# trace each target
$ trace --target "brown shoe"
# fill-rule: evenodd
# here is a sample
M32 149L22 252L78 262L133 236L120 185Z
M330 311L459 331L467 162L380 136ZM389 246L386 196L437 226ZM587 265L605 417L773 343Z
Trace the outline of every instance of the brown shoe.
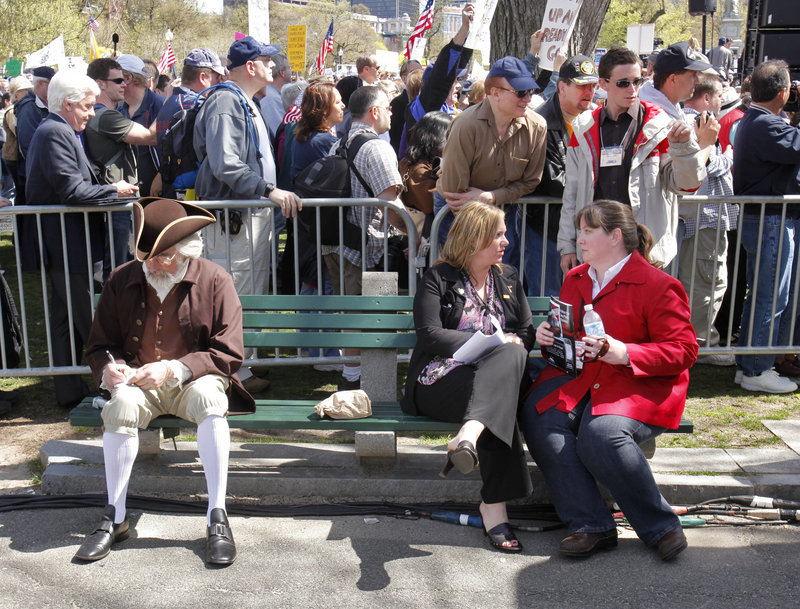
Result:
M600 550L609 550L617 546L617 541L618 537L616 529L612 529L607 531L594 533L581 532L572 534L561 541L559 549L562 554L569 557L582 558L588 557Z
M679 527L668 532L658 541L656 549L659 556L663 561L668 561L674 558L688 546L688 542L681 528Z

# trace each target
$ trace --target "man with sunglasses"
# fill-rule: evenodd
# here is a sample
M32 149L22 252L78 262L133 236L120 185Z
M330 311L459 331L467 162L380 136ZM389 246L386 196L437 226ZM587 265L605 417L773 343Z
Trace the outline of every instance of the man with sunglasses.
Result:
M487 96L482 102L468 108L457 117L450 126L443 154L434 207L435 211L443 207L442 198L455 215L466 202L478 200L501 207L506 206L506 236L509 242L503 261L519 267L518 241L516 224L517 212L515 202L535 189L540 181L545 160L547 127L544 119L528 107L537 84L522 60L508 55L494 63L484 84ZM449 225L442 230L449 230Z
M90 62L86 74L95 81L100 89L94 108L96 114L89 119L84 134L87 155L94 166L101 184L115 184L121 180L134 184L138 183L136 156L132 145L150 146L155 144L156 133L125 117L115 108L123 101L126 85L120 64L111 58L100 58ZM112 213L114 249L110 252L110 243L106 244L104 276L113 268L131 259L128 242L131 230L131 215L126 210Z
M567 175L558 238L558 248L561 253L561 267L564 274L577 264L575 215L595 200L612 199L631 206L636 221L648 227L656 241L650 257L656 263L666 266L677 254L678 194L696 191L706 174L698 143L691 136L691 129L684 122L673 120L658 106L639 100L639 89L643 83L640 60L634 52L623 47L610 49L601 59L598 66L600 85L607 93L606 105L578 116L573 123L573 134L567 154Z

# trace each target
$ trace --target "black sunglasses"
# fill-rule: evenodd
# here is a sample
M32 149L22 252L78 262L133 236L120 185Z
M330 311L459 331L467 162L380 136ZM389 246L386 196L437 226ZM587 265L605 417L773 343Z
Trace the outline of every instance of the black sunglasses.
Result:
M535 94L535 89L523 90L519 90L502 87L497 87L503 90L514 93L518 97L516 98L522 99L527 96Z
M631 86L631 83L635 87L640 87L647 79L640 77L632 80L624 79L617 80L614 84L621 89L625 89ZM608 82L611 82L611 80L607 78L604 79Z
M98 80L108 81L106 82L112 82L118 85L125 83L124 78L116 78L110 79L112 78L102 78Z

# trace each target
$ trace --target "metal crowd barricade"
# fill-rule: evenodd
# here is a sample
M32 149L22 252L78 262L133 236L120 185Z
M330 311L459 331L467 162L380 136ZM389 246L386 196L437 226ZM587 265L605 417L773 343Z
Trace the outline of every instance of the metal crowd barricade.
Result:
M44 265L39 263L38 271L22 272L20 239L14 238L16 282L7 279L16 298L23 338L23 346L19 367L11 368L7 365L5 330L0 322L0 374L9 377L44 376L88 373L90 369L73 356L70 366L54 366L51 349L53 330L50 326L50 307L48 275ZM0 218L10 216L14 234L19 235L17 217L24 216L34 217L39 260L44 260L45 254L42 236L42 216L57 215L61 226L61 248L68 262L70 249L66 239L65 216L78 214L83 217L86 250L92 251L88 227L90 214L105 214L107 252L114 258L114 236L111 227L111 213L117 211L131 212L133 205L111 203L100 206L19 206L0 208ZM205 208L218 210L229 228L231 210L243 210L243 220L252 235L254 218L267 216L270 235L269 278L265 293L278 293L277 255L282 237L276 233L276 204L264 199L253 200L199 201L194 203ZM339 219L353 206L362 216L362 225L369 207L380 207L384 211L382 224L373 227L376 231L389 232L387 208L392 207L403 223L410 253L417 250L418 237L413 221L405 210L394 207L389 201L378 199L315 199L303 201L303 206L315 209L317 214L316 257L317 277L322 278L326 267L321 253L319 211L323 207L339 206ZM269 362L273 364L320 363L347 363L359 361L357 357L319 358L281 358L279 363L276 358L246 360L247 365ZM293 243L294 252L293 284L287 293L299 294L301 287L300 270L298 264L298 244L296 238ZM78 345L73 326L72 304L68 298L69 340L74 354ZM96 280L93 286L99 286L102 279L102 269L88 262L86 272ZM219 262L230 271L232 258L228 239ZM412 261L408 270L409 294L413 295L416 287L416 270ZM255 252L250 239L250 285L255 285L255 272L252 263ZM93 288L86 296L93 315L98 290ZM383 243L384 270L388 270L388 244ZM290 218L296 236L299 230L297 218ZM343 270L337 279L341 287L345 284ZM366 234L362 231L362 252L366 245ZM67 291L71 290L69 273L66 273ZM34 297L41 299L41 315L37 303L33 302ZM208 242L210 230L206 227L204 236ZM111 267L117 266L117 260L111 260ZM367 265L362 259L362 269ZM275 356L282 354L276 349Z
M782 344L772 344L779 329L774 325L777 312L776 299L779 288L777 282L773 285L771 319L769 329L768 345L752 346L753 331L748 331L748 344L729 346L700 347L700 355L723 353L746 354L757 354L768 353L778 355L796 352L799 340L793 340L797 328L798 300L800 281L793 280L790 287L788 339ZM698 206L694 214L697 227L703 204L719 207L724 204L753 204L760 210L760 226L763 226L765 204L782 204L781 226L785 226L788 208L800 205L800 195L775 196L758 196L738 197L684 196L679 202ZM560 264L560 260L547 260L545 247L548 239L556 240L557 236L548 235L548 220L551 213L560 213L551 209L553 205L562 203L559 199L539 197L526 197L518 200L517 228L526 224L528 205L545 205L545 211L542 229L543 247L540 258L548 264ZM734 239L729 242L728 249L733 248L734 265L731 274L732 279L725 290L733 295L741 294L744 287L738 278L740 265L744 263L741 244L742 240L741 230L736 230ZM451 213L448 207L443 207L435 217L431 230L430 258L431 264L437 259L441 248L437 238L443 220ZM683 279L691 303L696 288L697 264L691 276ZM736 335L739 328L739 321L732 313L724 329L728 339ZM714 319L712 298L710 297L706 313L705 335L709 336ZM517 268L524 268L525 252L525 231L519 231L520 255ZM787 230L782 230L777 250L779 260L785 247L794 247L795 243L786 243ZM759 236L753 285L759 286L758 269L761 253L761 236ZM800 267L800 251L795 250L793 276L797 278ZM722 230L719 209L717 209L716 242L720 243ZM746 326L751 329L755 321L752 307ZM677 262L666 269L677 276ZM545 268L544 264L541 269L541 280L540 285L544 286ZM693 260L697 259L697 239L693 246ZM743 210L740 209L737 228L741 225ZM550 296L542 291L528 296ZM717 280L715 267L712 276L712 285ZM758 297L757 290L753 294L754 299Z

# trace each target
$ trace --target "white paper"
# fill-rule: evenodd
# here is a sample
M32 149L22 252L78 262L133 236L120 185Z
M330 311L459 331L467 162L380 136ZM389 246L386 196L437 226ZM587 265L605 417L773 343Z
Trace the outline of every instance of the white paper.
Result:
M424 60L424 55L427 42L427 39L423 37L419 37L414 41L410 55L410 59L422 63Z
M497 0L473 0L474 12L474 16L467 39L464 46L474 50L481 50L484 65L488 65L489 58L490 38L490 28L497 4Z
M582 0L548 0L541 29L543 30L542 42L539 52L539 67L543 70L553 70L556 56L559 50L566 48L581 6Z
M487 335L480 331L475 332L466 343L459 348L453 355L453 359L465 363L471 363L479 359L484 355L496 347L504 344L505 340L504 334L498 320L494 316L490 316L491 322L495 329L495 334Z
M641 24L637 25L627 25L627 38L626 47L638 54L648 54L653 51L654 43L654 32L655 24Z

